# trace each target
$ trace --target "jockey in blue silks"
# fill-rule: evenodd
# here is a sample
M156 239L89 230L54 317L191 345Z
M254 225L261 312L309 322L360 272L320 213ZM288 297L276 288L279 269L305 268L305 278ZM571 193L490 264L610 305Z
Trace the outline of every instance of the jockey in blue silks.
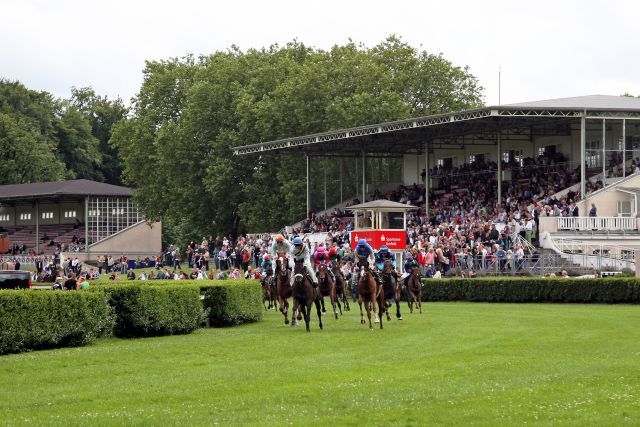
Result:
M367 243L365 239L360 239L356 248L355 253L358 267L362 267L366 265L372 265L374 261L374 253L372 247ZM377 273L372 270L374 276L379 286L382 286L382 281L380 277ZM359 279L359 272L353 276L355 285Z
M379 271L382 271L384 266L385 261L390 260L395 271L396 267L396 258L391 252L385 244L380 249L376 255L376 264Z

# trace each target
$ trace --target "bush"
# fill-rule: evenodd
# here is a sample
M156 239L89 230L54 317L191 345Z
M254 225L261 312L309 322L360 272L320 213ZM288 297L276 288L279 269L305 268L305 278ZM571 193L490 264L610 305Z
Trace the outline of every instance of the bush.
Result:
M589 279L567 278L496 278L452 279L423 279L423 286L422 297L423 301L455 301L459 300L470 301L499 302L558 302L581 303L640 303L640 281L634 278L605 278Z
M230 326L262 320L264 309L262 302L262 290L258 280L233 279L235 280L188 280L180 281L166 280L130 281L99 283L93 288L120 288L132 285L165 287L172 286L180 288L195 287L201 291L203 311L211 326Z
M203 313L199 288L195 286L174 285L160 286L133 284L102 285L93 288L94 292L103 291L108 297L107 301L115 313L115 320L114 335L121 337L154 336L189 333L198 328L203 321Z
M205 308L209 313L209 318L211 326L229 326L258 321L262 319L264 308L262 304L262 290L258 280L237 280L235 281L227 281L221 284L204 287L204 298L203 303Z
M86 345L98 337L110 334L113 326L113 319L104 294L99 293L44 291L33 290L13 291L0 291L0 354L11 352L19 352L37 349Z

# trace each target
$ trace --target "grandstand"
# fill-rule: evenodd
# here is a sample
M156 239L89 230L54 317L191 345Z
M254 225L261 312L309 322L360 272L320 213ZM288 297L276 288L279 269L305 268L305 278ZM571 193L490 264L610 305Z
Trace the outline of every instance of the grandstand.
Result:
M570 262L592 269L594 255L598 258L598 265L618 266L621 259L626 267L635 268L635 248L640 247L640 234L638 220L640 175L640 98L593 95L488 107L344 129L238 147L233 150L236 155L268 155L279 152L305 156L308 166L310 159L331 156L359 162L362 180L356 186L359 192L350 196L364 202L378 197L420 205L420 222L435 218L437 222L450 221L452 212L477 215L478 208L490 210L491 215L483 215L484 221L509 223L516 211L536 218L537 244ZM375 158L381 156L402 157L402 184L394 191L378 191L380 186L367 177L366 171L376 167ZM307 190L307 211L313 211L313 195ZM593 203L597 208L597 219L588 216Z
M83 260L93 260L101 255L126 253L130 256L153 256L161 251L161 223L148 224L138 211L132 197L133 189L81 179L75 180L0 186L0 252L9 253L16 255L37 254L49 255L68 254Z

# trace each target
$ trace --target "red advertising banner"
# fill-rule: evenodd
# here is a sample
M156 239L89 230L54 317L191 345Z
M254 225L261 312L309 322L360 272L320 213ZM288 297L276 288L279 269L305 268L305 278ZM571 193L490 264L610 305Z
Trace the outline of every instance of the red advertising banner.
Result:
M379 249L382 245L386 245L390 250L404 250L406 247L406 234L405 230L366 230L350 231L350 238L351 248L354 249L357 245L359 239L365 239L370 246L374 249Z

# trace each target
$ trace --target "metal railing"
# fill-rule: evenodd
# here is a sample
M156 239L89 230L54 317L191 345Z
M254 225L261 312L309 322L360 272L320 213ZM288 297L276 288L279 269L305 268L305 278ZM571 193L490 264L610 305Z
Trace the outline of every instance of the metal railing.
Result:
M575 264L584 267L599 270L603 268L613 268L619 270L626 269L635 270L636 251L640 248L621 245L616 245L569 239L554 239L555 246L562 252L561 256Z
M585 230L588 231L638 231L636 217L557 217L557 227L558 231L564 230L579 231Z
M626 264L601 257L599 262L593 262L592 256L577 254L567 258L564 254L546 253L535 253L519 257L512 254L499 257L493 254L487 256L464 254L456 254L452 268L457 275L463 272L469 273L472 269L478 275L500 276L547 275L553 273L558 275L563 269L573 274L591 274L596 270L608 270L621 271L625 269L634 270L635 264L630 262Z

